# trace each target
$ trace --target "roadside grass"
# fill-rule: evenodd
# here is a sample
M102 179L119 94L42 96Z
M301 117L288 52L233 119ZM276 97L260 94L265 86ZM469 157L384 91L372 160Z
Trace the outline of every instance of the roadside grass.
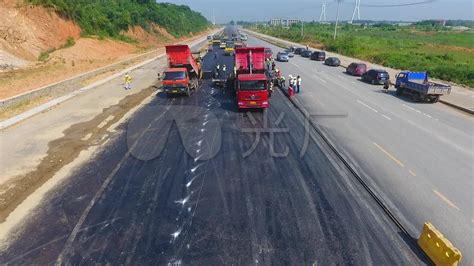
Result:
M418 31L409 28L395 26L383 27L347 25L342 25L339 31L338 38L333 41L333 26L313 23L309 23L305 28L305 35L301 37L301 29L298 25L287 29L279 27L257 27L252 29L262 33L303 44L310 44L316 47L348 56L394 68L415 71L427 71L431 77L462 84L474 89L474 32L468 32L463 33L447 31Z

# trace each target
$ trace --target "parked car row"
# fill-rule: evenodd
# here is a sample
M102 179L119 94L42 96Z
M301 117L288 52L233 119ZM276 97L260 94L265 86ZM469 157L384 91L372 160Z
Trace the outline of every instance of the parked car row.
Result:
M440 96L450 93L451 89L449 85L440 84L428 81L428 74L425 72L400 72L396 77L395 86L397 95L407 94L412 96L413 101L417 102L421 101L438 102ZM355 76L360 76L362 81L375 85L376 84L386 84L390 79L389 73L385 70L381 69L368 69L366 64L358 62L354 62L346 67L346 73ZM324 51L312 51L308 49L300 47L298 48L290 47L284 51L287 53L292 53L300 55L303 57L318 61L324 61L324 64L330 66L340 66L341 62L337 57L328 57L327 59Z

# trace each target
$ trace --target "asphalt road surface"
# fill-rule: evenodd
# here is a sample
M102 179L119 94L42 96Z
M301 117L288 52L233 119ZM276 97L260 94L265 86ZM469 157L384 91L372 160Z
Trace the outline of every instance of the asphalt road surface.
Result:
M66 181L52 191L22 226L15 231L8 247L0 252L0 262L20 265L61 263L66 264L102 263L121 264L192 264L211 265L234 264L301 264L413 265L426 263L411 239L400 231L311 128L306 128L303 117L278 90L272 95L270 108L264 112L238 113L234 93L230 88L213 88L209 81L204 81L202 88L190 97L167 97L161 93L134 115L93 158L74 172ZM218 49L218 62L232 69L232 57L223 55ZM213 69L215 63L214 56L210 54L204 58L204 68Z
M431 221L463 254L463 263L470 266L474 261L474 195L474 117L458 111L440 103L435 104L413 103L409 97L397 97L392 86L390 93L384 93L381 86L364 83L359 78L345 74L343 68L326 66L321 62L314 61L296 55L288 62L277 63L284 75L302 75L302 88L297 97L311 114L314 121L332 141L396 215L413 237L418 237L424 221ZM254 37L250 36L247 45L271 47L275 55L282 49Z

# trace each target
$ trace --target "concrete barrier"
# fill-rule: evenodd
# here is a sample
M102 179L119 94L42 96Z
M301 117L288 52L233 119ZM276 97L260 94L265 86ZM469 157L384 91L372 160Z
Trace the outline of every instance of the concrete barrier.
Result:
M436 265L456 266L460 263L462 256L461 252L453 246L451 242L447 239L429 222L424 222L423 229L417 242L418 244L426 254L433 262Z

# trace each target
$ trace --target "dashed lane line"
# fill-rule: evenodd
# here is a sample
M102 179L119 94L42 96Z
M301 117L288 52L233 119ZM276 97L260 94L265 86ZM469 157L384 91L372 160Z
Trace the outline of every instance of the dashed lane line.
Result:
M381 115L388 120L393 120L391 118L383 114Z
M374 145L387 156L393 161L401 167L403 168L405 167L404 164L393 155L387 151L381 146L378 144L374 142L373 143Z
M433 190L434 193L445 202L451 207L455 209L459 210L461 209L457 206L455 204L442 194L436 190Z
M326 83L328 82L323 79L315 75L313 75L313 77L319 80L324 83Z
M366 104L359 100L357 100L357 102L369 109L377 113L378 113L378 111L372 107Z
M409 106L405 104L402 104L403 106L413 111L417 112L421 114L422 112L421 111Z
M290 61L290 64L295 65L293 66L299 67L299 65L297 65L297 64Z
M417 176L415 172L414 171L410 169L409 172L412 176L416 177Z

